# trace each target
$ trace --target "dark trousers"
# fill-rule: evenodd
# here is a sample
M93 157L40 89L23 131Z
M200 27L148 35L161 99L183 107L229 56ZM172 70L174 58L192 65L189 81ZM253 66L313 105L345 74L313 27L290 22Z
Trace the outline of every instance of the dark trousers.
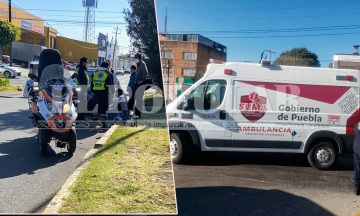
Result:
M106 113L108 109L109 105L109 100L107 91L103 90L105 91L102 91L94 92L94 97L89 103L89 110L93 110L95 107L97 103L98 105L98 110L97 112L93 112L93 120L97 120L99 117L100 114L100 120L105 121L106 121L107 117Z
M135 91L132 91L132 94L130 98L129 99L128 104L127 102L128 110L133 110L134 102L135 104L135 98L134 100L135 96L134 98Z
M360 189L360 155L358 155L358 154L354 152L354 176L353 181L354 179L354 185L355 189Z
M134 100L136 105L135 106L135 116L141 117L141 113L143 104L143 100L144 90L143 88L138 88L142 85L140 85L136 83L134 87Z

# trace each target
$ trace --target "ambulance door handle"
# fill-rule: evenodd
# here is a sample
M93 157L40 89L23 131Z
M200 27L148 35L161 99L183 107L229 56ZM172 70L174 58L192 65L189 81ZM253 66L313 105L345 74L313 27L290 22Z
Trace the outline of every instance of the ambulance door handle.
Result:
M226 111L224 110L220 110L219 116L220 114L220 120L225 120L226 118Z

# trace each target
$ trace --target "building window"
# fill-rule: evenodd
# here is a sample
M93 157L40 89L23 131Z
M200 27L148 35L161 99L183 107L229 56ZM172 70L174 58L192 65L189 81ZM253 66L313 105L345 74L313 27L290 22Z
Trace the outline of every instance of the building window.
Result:
M50 48L53 49L53 37L50 37Z
M183 59L196 60L196 52L183 52Z
M195 69L187 69L183 68L182 71L182 76L186 76L193 77L195 76Z
M38 39L38 45L43 46L45 46L45 39Z
M172 58L172 51L162 51L161 53L161 57L164 58Z
M33 38L27 38L26 41L26 43L33 44Z

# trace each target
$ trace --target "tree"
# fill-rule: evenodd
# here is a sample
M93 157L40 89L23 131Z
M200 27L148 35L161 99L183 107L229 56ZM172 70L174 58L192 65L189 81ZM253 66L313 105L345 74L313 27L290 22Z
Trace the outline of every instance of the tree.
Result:
M14 25L8 21L2 20L0 20L0 61L2 58L2 47L11 45L12 43L17 41L20 40L21 31L20 28Z
M289 51L283 52L279 55L281 56L277 58L273 64L276 65L283 65L298 66L319 67L320 67L320 61L318 60L318 56L307 49L303 47L304 48L293 48L293 49Z
M130 2L130 9L124 9L123 13L124 13L126 22L128 23L127 28L127 33L130 37L134 48L139 52L143 54L150 75L153 79L155 85L156 85L161 89L163 89L163 85L161 67L158 36L156 17L154 1L152 0L134 0Z

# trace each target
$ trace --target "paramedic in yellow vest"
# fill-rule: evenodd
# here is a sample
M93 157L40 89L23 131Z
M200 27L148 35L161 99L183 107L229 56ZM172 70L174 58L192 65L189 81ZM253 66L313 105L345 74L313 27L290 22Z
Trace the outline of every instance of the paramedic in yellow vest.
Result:
M94 108L98 103L98 111L97 113L93 113L93 120L98 120L100 114L100 119L103 123L103 127L107 127L106 122L107 117L106 113L108 109L109 105L109 96L114 94L114 85L112 77L109 73L108 71L109 67L109 65L106 61L101 63L100 67L98 67L97 71L93 73L92 77L92 81L90 84L91 91L94 95L92 103Z
M74 79L77 85L81 90L82 91L78 92L78 97L80 101L80 104L77 104L78 111L77 109L78 114L77 120L85 120L84 115L87 111L87 88L89 85L89 77L87 71L89 64L88 60L85 56L80 59L80 63L77 66L75 73L78 75Z

